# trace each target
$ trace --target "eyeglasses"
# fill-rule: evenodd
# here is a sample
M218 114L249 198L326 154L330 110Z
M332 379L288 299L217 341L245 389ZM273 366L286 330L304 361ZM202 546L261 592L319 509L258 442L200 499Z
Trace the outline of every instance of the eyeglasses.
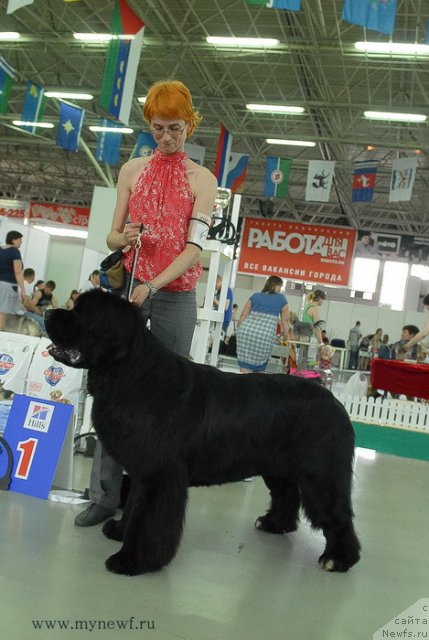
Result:
M177 136L185 130L187 124L185 123L182 127L178 124L169 125L165 127L160 125L155 124L151 124L149 127L150 132L155 136L162 137L166 131L171 137Z

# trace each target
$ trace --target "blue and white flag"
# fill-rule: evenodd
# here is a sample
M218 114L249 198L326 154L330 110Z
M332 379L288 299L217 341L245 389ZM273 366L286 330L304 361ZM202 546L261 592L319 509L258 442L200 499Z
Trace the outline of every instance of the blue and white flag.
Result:
M299 11L301 8L301 0L268 0L265 6L268 8L272 8L282 10Z
M132 158L139 157L148 157L152 155L157 146L157 144L151 134L146 132L140 131L138 135L137 141L132 154Z
M397 5L397 0L345 0L342 13L342 19L352 24L361 26L367 29L377 31L388 35L392 35L394 31Z
M225 187L230 189L234 193L243 193L245 181L246 178L249 160L249 156L245 154L231 152L229 160L228 170Z
M120 154L122 138L123 133L117 132L100 131L98 134L98 138L96 152L95 156L97 161L112 165L117 165L120 160ZM100 118L100 126L120 129L124 128L122 124L105 118Z
M56 141L57 146L59 146L69 151L78 152L80 136L83 124L85 113L84 109L74 106L64 102L60 102L60 117Z
M414 157L409 157L407 158L400 158L393 161L390 187L389 202L408 201L411 199L416 173L418 163L418 159Z
M331 188L334 175L335 161L325 161L313 160L308 162L308 168L306 192L305 201L329 202Z
M27 81L21 120L25 122L38 122L43 116L46 103L46 99L44 95L44 89L35 83ZM33 134L36 134L36 126L21 126L21 128Z

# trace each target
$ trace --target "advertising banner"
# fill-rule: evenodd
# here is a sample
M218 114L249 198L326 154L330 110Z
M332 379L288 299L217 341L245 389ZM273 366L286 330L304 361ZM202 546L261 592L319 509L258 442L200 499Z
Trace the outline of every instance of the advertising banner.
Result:
M356 237L356 230L346 227L311 225L289 221L248 217L244 220L238 268L238 272L242 274L266 276L275 275L289 279L344 287L348 285Z
M13 467L9 489L21 493L44 499L48 497L68 428L72 423L73 406L65 404L59 404L26 396L16 395L13 401L4 434L4 439L9 446L13 457ZM6 461L5 449L1 457L4 465Z
M40 219L50 223L62 223L86 228L88 225L90 210L88 207L84 207L61 204L42 203L30 202L30 219Z

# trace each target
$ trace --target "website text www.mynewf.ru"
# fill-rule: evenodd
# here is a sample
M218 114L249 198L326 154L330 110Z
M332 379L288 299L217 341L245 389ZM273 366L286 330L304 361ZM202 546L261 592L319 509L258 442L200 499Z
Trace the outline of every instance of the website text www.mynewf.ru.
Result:
M91 619L73 620L57 620L53 619L47 620L32 620L32 625L35 630L46 631L58 631L62 630L83 631L94 631L107 630L105 631L120 630L151 631L155 631L155 622L152 620L144 620L131 616L131 618L119 620L89 620Z

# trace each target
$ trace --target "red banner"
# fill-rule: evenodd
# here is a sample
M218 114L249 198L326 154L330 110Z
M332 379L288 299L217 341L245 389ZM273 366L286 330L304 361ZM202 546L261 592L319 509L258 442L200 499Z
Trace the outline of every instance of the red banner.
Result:
M28 208L28 203L18 201L10 200L0 200L0 216L3 216L20 219L24 219Z
M246 217L244 221L238 268L238 273L263 276L276 275L287 279L341 286L348 286L357 230L345 227L312 225L281 220Z
M58 223L62 223L70 225L74 225L80 227L87 227L90 213L90 209L86 207L46 203L40 203L30 202L30 219L42 219L47 222Z

